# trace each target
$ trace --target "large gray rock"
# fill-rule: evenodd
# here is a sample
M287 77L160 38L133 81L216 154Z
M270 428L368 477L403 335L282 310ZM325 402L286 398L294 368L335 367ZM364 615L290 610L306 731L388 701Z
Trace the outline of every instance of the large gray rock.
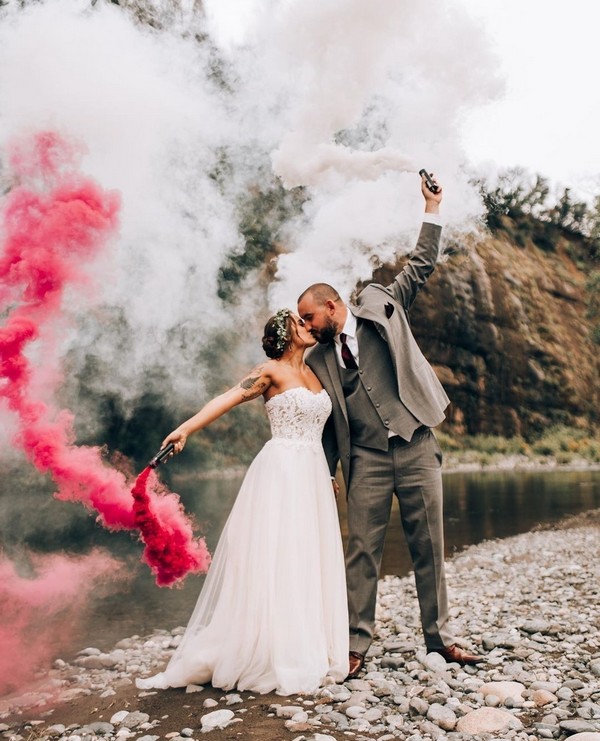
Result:
M564 731L570 734L597 733L598 729L594 725L583 720L568 720L559 722L559 727Z
M481 708L471 712L459 719L456 725L456 732L474 735L485 733L491 733L508 730L519 730L523 727L521 721L507 711L494 708Z

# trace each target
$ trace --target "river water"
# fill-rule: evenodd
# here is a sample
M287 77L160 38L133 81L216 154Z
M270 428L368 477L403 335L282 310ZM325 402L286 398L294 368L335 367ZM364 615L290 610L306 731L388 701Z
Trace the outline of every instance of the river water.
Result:
M447 557L468 545L486 540L506 537L528 531L538 524L555 522L565 516L600 507L600 471L566 471L448 473L444 476L445 539ZM155 628L171 628L186 624L203 582L203 576L189 576L181 588L163 589L156 587L147 567L139 563L140 545L129 538L120 536L114 550L120 557L128 560L132 579L117 592L98 599L90 606L86 619L73 636L73 651L89 644L108 651L120 638L136 634L141 635ZM213 550L239 488L241 478L200 480L178 490L193 488L193 493L181 494L187 510L192 512L205 533L209 548ZM407 575L412 568L399 520L398 506L395 501L387 536L382 568L382 574ZM345 500L340 496L340 523L345 536Z

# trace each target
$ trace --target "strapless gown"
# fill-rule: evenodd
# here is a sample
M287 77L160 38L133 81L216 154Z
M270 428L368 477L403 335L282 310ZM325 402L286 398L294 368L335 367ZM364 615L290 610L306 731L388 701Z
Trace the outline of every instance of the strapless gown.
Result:
M274 691L283 695L314 692L327 674L342 682L348 673L348 618L344 558L335 499L321 441L323 427L331 411L331 400L325 391L316 394L301 386L272 397L265 405L273 434L249 467L214 554L201 594L181 641L163 673L135 682L140 689L161 688L208 683L223 689L249 690L260 693Z

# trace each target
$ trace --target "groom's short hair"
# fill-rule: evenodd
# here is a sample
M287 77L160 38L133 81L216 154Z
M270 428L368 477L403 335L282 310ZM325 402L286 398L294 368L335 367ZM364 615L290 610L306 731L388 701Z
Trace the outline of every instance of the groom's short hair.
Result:
M298 304L306 297L310 295L317 304L324 304L326 300L331 300L337 303L342 300L339 294L331 285L324 283L315 283L305 289L298 299Z

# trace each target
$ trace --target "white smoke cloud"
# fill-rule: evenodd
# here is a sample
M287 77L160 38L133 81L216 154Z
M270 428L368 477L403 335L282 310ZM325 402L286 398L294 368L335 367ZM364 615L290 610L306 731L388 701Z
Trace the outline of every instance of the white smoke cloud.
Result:
M308 185L305 213L285 228L287 254L280 257L270 300L273 306L293 305L298 292L313 279L328 279L348 294L356 279L368 276L373 258L390 258L398 248L408 249L419 225L422 202L416 170L423 165L437 174L445 189L443 212L450 226L468 230L482 212L478 195L468 182L458 131L462 113L498 94L499 88L481 30L453 3L431 0L426 4L392 0L206 0L203 14L196 3L153 0L151 13L166 24L145 25L132 13L103 0L47 0L22 7L15 2L2 11L0 31L0 141L30 129L52 127L85 143L84 169L104 186L122 192L122 229L113 253L97 267L98 292L88 303L118 305L135 331L125 352L112 346L108 333L98 340L97 351L131 380L123 394L144 387L143 369L169 352L168 368L180 393L197 394L201 384L192 367L199 347L216 326L240 326L240 316L252 326L247 294L238 311L224 308L216 294L218 269L229 252L243 246L237 223L236 200L271 167L289 185ZM169 345L169 329L184 326L192 319L195 333L185 348ZM213 172L225 150L231 167L216 180Z
M329 280L348 297L357 279L369 276L373 259L391 258L398 248L411 249L423 206L416 174L422 165L435 172L446 189L443 209L448 225L459 231L472 231L483 211L479 195L469 183L459 136L460 121L465 112L494 98L501 90L481 28L459 8L440 1L423 4L394 0L334 0L272 3L264 2L272 11L259 41L253 40L259 70L286 103L284 133L271 154L274 169L286 185L310 185L310 200L305 217L287 232L291 253L280 258L278 280L271 288L271 305L292 304L300 289L316 279Z

